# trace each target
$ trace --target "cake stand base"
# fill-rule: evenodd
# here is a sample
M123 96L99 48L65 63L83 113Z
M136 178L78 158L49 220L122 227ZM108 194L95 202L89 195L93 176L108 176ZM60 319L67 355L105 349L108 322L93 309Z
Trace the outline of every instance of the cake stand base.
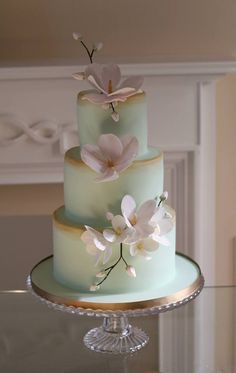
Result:
M46 258L40 262L33 268L27 281L28 289L50 308L80 316L84 315L88 316L103 317L104 319L102 326L90 330L84 337L84 345L93 351L100 352L118 354L132 353L140 349L146 345L149 339L145 332L136 327L131 326L128 321L128 317L155 315L164 312L172 310L189 302L195 298L201 291L204 284L204 280L199 267L194 261L182 254L176 254L176 271L175 276L172 281L165 286L152 289L144 293L130 293L115 295L110 294L79 293L73 290L60 285L55 279L53 275L53 257Z
M137 351L146 345L149 339L145 332L140 329L136 327L132 327L128 322L128 318L124 316L125 317L105 317L102 326L92 329L84 336L84 342L85 346L94 351L99 352L111 353L116 354L129 353Z

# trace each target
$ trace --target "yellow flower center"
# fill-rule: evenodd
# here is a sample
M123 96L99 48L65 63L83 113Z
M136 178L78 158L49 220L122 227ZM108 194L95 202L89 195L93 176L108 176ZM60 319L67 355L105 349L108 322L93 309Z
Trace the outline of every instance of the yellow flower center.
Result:
M109 160L107 160L107 166L110 168L114 168L114 164L113 161Z
M117 235L121 235L122 233L122 229L119 227L118 226L115 230L117 234Z
M136 246L138 250L143 250L144 249L144 245L143 242L141 242L137 243L137 246Z
M108 85L108 94L111 94L113 90L112 89L112 82L113 81L109 80Z
M130 221L131 225L133 226L137 224L137 219L136 215L133 215L133 216Z

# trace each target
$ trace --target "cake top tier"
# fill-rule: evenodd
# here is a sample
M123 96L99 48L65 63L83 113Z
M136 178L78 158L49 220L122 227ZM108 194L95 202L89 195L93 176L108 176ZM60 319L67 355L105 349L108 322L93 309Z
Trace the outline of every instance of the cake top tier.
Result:
M86 144L97 144L100 135L112 133L120 138L126 135L133 135L138 141L138 157L143 156L147 151L147 124L146 101L145 93L139 93L130 97L124 102L117 103L116 110L119 115L119 122L116 124L110 114L110 110L105 110L102 106L94 104L84 98L89 93L94 91L81 91L78 96L78 104L77 108L78 112L78 126L80 145L82 146Z
M133 76L122 78L119 66L115 64L100 64L94 63L94 53L101 49L103 43L98 43L94 44L91 51L83 40L81 34L74 34L74 38L80 41L85 50L91 63L81 72L73 74L74 78L80 80L86 80L93 89L81 92L78 97L78 106L81 107L78 120L79 126L80 141L81 145L97 142L99 135L109 133L121 136L125 135L136 136L141 146L140 155L146 151L146 146L141 143L147 142L146 127L146 104L144 94L141 88L143 82L143 78L139 76ZM136 122L137 131L135 129L135 122ZM91 122L91 127L88 123Z
M89 56L90 63L83 72L73 74L74 78L80 80L86 80L93 89L87 90L79 93L78 98L78 126L79 138L81 149L81 160L102 176L97 181L102 182L115 181L119 176L119 174L129 167L136 158L140 159L147 153L147 125L146 98L144 92L140 89L144 79L139 76L133 76L122 79L120 68L114 64L98 64L93 61L94 53L98 51L101 47L101 43L95 44L90 50L82 39L81 35L75 33L74 38L80 41Z

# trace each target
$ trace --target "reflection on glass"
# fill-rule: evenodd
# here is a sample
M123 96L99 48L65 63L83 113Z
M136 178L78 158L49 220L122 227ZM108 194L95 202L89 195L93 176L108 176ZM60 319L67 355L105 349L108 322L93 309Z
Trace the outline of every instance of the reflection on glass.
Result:
M236 369L235 355L236 351L235 339L236 335L236 313L235 309L236 293L236 287L224 287L220 288L205 288L198 298L186 305L170 312L163 313L158 316L132 318L132 323L145 330L150 339L146 347L133 354L125 355L116 355L96 353L86 348L83 343L83 337L88 330L101 324L101 318L76 316L48 309L45 305L38 302L30 295L26 293L0 293L0 371L5 373L20 372L32 372L37 373L55 371L59 373L76 373L80 372L93 373L184 373L235 373Z

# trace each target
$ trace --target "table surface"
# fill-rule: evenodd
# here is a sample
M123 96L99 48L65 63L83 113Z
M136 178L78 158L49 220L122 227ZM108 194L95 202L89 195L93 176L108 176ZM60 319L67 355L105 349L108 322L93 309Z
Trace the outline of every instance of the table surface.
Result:
M103 320L99 317L77 316L50 309L26 291L0 291L0 372L9 373L37 373L41 372L74 373L82 372L91 373L104 373L108 372L117 373L160 373L236 373L236 287L205 287L200 295L193 301L177 309L154 316L129 318L130 323L146 331L150 338L149 343L141 350L133 354L123 355L102 354L91 351L84 346L83 337L88 330L101 324Z

